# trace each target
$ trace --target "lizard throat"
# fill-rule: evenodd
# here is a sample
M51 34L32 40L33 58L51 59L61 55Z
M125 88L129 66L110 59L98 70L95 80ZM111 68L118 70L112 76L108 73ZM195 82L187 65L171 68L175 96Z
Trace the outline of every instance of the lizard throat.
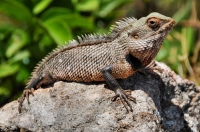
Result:
M167 32L163 32L163 33L155 35L156 36L152 36L145 40L143 40L136 42L133 43L131 49L132 49L130 54L131 54L135 57L140 61L141 61L143 67L147 66L156 56L161 46L163 41L165 38L167 34Z

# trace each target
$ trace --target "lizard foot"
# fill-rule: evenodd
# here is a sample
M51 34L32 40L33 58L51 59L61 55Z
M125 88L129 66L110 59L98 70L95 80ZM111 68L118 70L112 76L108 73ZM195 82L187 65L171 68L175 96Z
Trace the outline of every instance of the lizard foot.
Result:
M30 89L24 90L22 95L18 100L19 103L18 108L19 113L21 113L22 104L25 98L27 99L28 104L30 104L29 99L29 97L30 93L33 97L34 96L33 91L34 93L34 89L32 88Z
M135 98L131 96L131 92L133 91L129 90L123 90L122 88L118 88L116 91L116 95L114 97L113 96L111 100L114 101L119 97L121 101L125 108L126 108L127 112L129 112L128 106L129 107L131 112L133 112L132 106L131 105L129 101L130 100L136 103L136 99Z

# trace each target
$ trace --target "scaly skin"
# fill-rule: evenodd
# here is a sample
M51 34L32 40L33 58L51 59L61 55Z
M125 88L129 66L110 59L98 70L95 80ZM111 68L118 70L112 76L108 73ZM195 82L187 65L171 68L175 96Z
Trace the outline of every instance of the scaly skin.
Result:
M151 14L138 20L134 18L126 18L121 21L116 23L119 25L113 27L110 34L106 35L86 35L79 38L79 43L75 40L70 41L68 46L59 47L42 60L35 68L23 94L21 98L19 98L19 112L21 112L22 103L26 97L28 101L29 94L33 94L33 90L47 85L52 84L57 81L91 82L96 81L105 81L109 86L116 94L113 98L114 101L119 97L121 100L127 111L133 111L129 100L135 101L135 99L130 95L130 91L124 91L115 79L122 79L126 78L150 64L157 54L166 36L172 28L176 22L172 18L164 16L158 13L151 13Z

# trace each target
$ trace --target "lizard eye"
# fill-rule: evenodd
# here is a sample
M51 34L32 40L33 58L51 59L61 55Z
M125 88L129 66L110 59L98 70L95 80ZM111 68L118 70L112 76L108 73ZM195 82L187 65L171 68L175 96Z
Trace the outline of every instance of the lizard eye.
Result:
M147 20L147 24L150 28L155 29L153 28L158 28L159 26L159 22L160 20L156 18L151 18Z

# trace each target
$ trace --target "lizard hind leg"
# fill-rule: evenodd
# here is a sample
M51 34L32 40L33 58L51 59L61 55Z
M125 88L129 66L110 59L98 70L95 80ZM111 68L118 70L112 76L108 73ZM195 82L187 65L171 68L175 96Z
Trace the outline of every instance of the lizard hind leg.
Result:
M33 91L34 93L34 88L30 88L32 89L28 89L24 90L22 96L19 98L18 99L19 104L18 105L18 110L20 114L21 112L22 104L25 98L27 99L28 104L30 104L29 99L29 98L30 93L33 97L34 96Z
M55 81L51 75L51 74L48 73L42 76L40 76L32 81L30 84L31 85L28 85L27 89L24 90L22 95L18 100L19 103L18 108L19 113L21 113L22 104L25 98L27 99L28 104L30 104L29 98L29 94L30 95L34 96L34 89L37 89L44 85L48 85L54 83Z
M34 96L33 91L34 93L34 88L38 88L36 87L37 85L42 79L43 78L39 77L35 79L27 86L27 87L23 92L22 96L18 99L19 105L18 106L18 110L20 114L21 112L22 104L25 98L27 99L28 104L30 104L29 98L29 94L30 95Z

